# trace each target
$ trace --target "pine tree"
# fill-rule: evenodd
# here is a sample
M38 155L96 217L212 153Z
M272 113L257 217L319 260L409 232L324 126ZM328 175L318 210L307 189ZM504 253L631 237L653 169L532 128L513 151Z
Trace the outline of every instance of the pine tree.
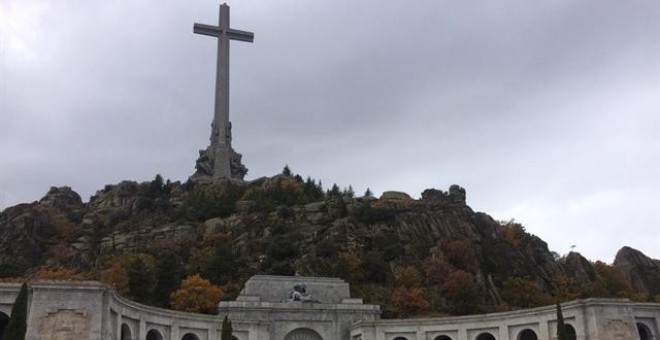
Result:
M223 320L222 330L221 335L221 340L232 340L233 336L233 331L231 322L226 315Z
M20 291L12 308L11 315L4 333L3 339L21 340L25 339L27 328L27 299L28 301L27 283L22 284Z
M567 336L563 317L560 304L558 303L556 304L557 310L557 340L568 340L568 336Z
M178 288L182 279L183 269L178 258L174 254L170 253L165 255L162 259L157 262L156 269L156 284L154 293L154 297L157 299L156 304L161 307L165 308L169 307L169 295Z
M157 174L152 182L150 183L149 188L149 195L153 198L159 197L162 193L164 185L163 177L159 174Z
M364 194L364 197L370 198L373 197L373 194L369 188L367 188Z
M327 192L328 196L332 196L337 197L341 196L341 192L339 188L336 183L334 184L333 184L332 188Z
M291 175L292 177L292 173L288 165L285 165L284 169L283 167L282 175L290 177Z
M151 268L145 264L143 260L138 257L130 266L127 272L129 283L128 282L129 293L135 301L142 303L149 303L152 301L152 297L155 280L154 274Z
M345 188L342 194L345 196L352 197L350 198L354 197L355 193L354 190L350 184L349 186L346 190Z

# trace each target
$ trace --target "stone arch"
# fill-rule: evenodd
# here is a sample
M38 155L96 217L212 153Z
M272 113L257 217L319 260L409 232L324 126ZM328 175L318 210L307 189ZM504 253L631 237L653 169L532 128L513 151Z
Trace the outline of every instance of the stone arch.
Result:
M538 340L538 336L537 335L533 330L529 329L523 329L518 335L517 339L520 340Z
M147 332L146 339L147 340L163 340L163 336L159 331L155 329L151 329L151 330Z
M638 333L640 340L649 340L654 339L653 336L652 332L650 330L644 323L640 322L636 323Z
M323 340L321 336L315 331L311 329L307 328L298 328L288 333L284 338L284 340Z
M9 321L9 316L3 312L0 312L0 340L3 340L4 338L4 332L7 325Z
M480 333L476 338L476 340L496 340L496 339L491 333L485 332L484 333Z
M128 324L124 323L122 323L120 331L120 340L133 340L132 332L130 327Z
M186 333L182 338L182 340L199 340L199 338L196 334L190 333Z
M565 324L564 327L567 337L568 340L576 340L576 332L575 328L571 325L569 324Z
M452 340L452 338L446 335L440 335L442 336L438 336L433 339L434 340Z

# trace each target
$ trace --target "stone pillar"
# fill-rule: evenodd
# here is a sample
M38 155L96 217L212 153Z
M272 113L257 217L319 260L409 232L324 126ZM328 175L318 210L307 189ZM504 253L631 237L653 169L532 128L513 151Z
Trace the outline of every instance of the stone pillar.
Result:
M117 336L116 338L120 340L125 340L121 338L122 317L121 313L117 313L117 323L114 328L115 328L115 333Z
M174 340L179 339L180 335L179 334L180 332L178 323L175 318L172 324L171 329L171 339Z
M136 339L139 339L146 338L146 323L144 319L144 316L141 314L140 316L138 330L136 335Z

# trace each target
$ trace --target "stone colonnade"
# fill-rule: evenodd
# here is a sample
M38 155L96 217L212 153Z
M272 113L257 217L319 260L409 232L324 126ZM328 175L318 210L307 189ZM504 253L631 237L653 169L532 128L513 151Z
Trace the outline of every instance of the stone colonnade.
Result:
M142 305L116 295L113 290L97 282L65 282L43 281L30 284L27 340L53 340L66 338L104 340L219 340L223 316L228 313L233 323L235 340L520 340L555 339L557 323L555 306L550 306L510 312L453 317L382 320L373 317L376 310L366 305L346 303L333 304L290 302L239 301L223 303L220 315L206 315L178 312ZM576 340L608 340L621 339L660 340L660 303L637 303L619 299L585 299L562 304L565 321ZM0 335L3 330L20 287L16 284L4 284L0 285ZM348 319L361 321L347 323Z
M546 306L537 308L499 313L452 317L382 320L357 323L350 328L351 340L519 340L556 339L557 323L555 306ZM644 303L635 303L622 299L584 299L561 304L567 332L570 338L580 340L604 340L615 339L648 340L652 339L659 340L660 316L660 304Z

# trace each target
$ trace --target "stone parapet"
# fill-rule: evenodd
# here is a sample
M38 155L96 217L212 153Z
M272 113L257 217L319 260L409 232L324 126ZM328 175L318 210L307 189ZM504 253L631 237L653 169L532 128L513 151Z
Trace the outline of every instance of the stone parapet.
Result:
M103 340L146 339L179 340L183 339L220 340L222 318L228 315L233 324L235 337L240 340L292 339L308 334L314 339L335 340L438 340L445 336L453 340L473 340L486 332L497 340L531 339L532 332L539 339L554 340L557 326L555 305L507 312L465 316L380 320L380 306L361 303L361 299L345 298L338 303L325 303L296 301L278 302L262 301L259 295L242 295L243 300L220 302L218 315L207 315L174 311L140 304L117 295L113 289L101 283L92 281L36 281L29 285L28 329L27 340L52 340L66 338ZM660 339L660 303L637 303L622 299L594 299L569 301L561 305L565 322L575 333L578 340ZM0 283L0 312L8 316L20 288L19 284ZM262 276L254 281L259 282L273 278L274 285L295 282L344 285L343 280L335 279L294 277L289 278Z
M357 322L350 327L351 340L361 340L376 339L391 340L397 338L408 340L431 340L445 336L453 340L474 340L481 334L487 333L497 340L518 340L523 332L533 332L540 339L555 339L557 325L555 305L541 307L507 312L462 316L384 320L365 320ZM592 299L576 300L561 304L565 323L575 331L578 340L636 339L637 329L641 323L651 333L657 336L657 330L660 325L660 303L633 303L625 299L608 299L590 298Z
M348 283L338 278L305 277L289 276L259 275L255 275L247 281L237 300L242 302L244 296L259 297L261 302L282 302L288 300L296 285L304 285L307 293L315 300L320 303L331 304L341 303L345 299L350 299L350 291Z

